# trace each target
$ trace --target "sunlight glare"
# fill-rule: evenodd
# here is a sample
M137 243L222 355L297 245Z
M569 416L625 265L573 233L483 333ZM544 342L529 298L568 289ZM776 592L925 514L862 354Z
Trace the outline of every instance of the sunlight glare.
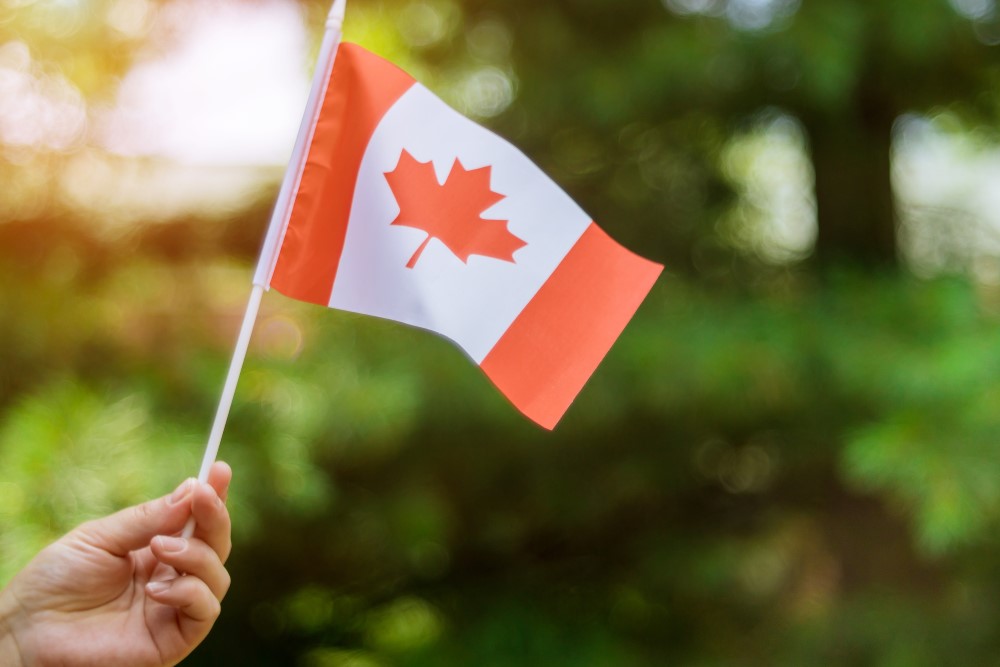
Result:
M114 109L102 120L101 141L110 151L127 156L159 156L185 163L227 165L283 165L288 159L308 92L309 80L305 63L308 39L301 10L296 3L283 0L266 0L252 4L230 1L182 0L167 7L151 30L167 32L175 43L165 52L143 59L124 77ZM130 16L119 19L128 25Z

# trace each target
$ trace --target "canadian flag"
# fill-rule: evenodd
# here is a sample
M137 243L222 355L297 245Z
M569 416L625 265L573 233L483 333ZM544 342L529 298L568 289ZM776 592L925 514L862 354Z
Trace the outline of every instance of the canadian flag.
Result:
M455 342L518 409L545 428L553 428L617 338L656 280L663 267L631 253L611 239L557 186L511 144L458 114L399 68L356 45L345 42L339 46L284 225L275 238L276 251L261 283L290 297L335 308L391 319L433 331Z

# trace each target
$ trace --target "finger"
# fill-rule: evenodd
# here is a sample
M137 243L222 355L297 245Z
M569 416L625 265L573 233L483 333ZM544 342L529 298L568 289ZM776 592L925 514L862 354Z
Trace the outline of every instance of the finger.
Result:
M233 475L231 467L225 461L215 461L209 470L208 482L216 491L220 498L225 502L227 498L229 486Z
M229 513L224 503L218 495L214 487L207 485L198 485L193 495L192 514L196 522L194 537L205 542L216 552L223 563L227 560L231 550L231 521Z
M127 508L106 517L84 523L73 532L86 542L119 556L123 556L134 550L147 546L152 537L159 534L170 534L180 530L191 513L191 499L196 489L195 479L187 479L171 494L142 504Z
M149 582L145 588L147 595L157 602L177 609L180 615L179 622L182 633L187 641L197 641L205 637L222 610L220 601L215 597L205 582L195 576L181 576L171 580Z
M154 537L151 543L152 552L161 563L171 566L176 570L201 579L206 583L217 599L222 600L231 585L231 578L216 552L201 540L167 536Z

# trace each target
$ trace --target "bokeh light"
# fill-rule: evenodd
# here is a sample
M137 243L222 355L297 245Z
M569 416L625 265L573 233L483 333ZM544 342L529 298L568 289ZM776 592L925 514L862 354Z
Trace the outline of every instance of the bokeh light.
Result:
M618 241L667 265L667 272L556 431L544 433L525 423L452 345L421 332L266 294L221 452L235 467L233 585L220 623L189 663L342 667L553 665L644 667L648 665L988 665L1000 649L996 532L1000 518L1000 346L1000 117L999 13L994 0L936 2L749 0L580 1L349 0L346 36L400 65L452 105L521 147ZM196 469L246 301L251 271L301 115L328 3L312 0L10 0L0 5L0 474L0 585L43 545L77 522L167 492Z

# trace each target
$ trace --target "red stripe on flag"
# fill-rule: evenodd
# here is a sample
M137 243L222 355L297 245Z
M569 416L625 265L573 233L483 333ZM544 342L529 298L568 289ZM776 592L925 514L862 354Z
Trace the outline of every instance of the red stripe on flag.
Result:
M481 363L481 368L516 407L545 428L554 427L629 321L661 272L662 266L635 255L614 241L593 222L549 278Z
M328 306L343 247L359 168L372 134L385 114L414 83L412 78L394 65L353 44L343 43L339 47L329 85L320 112L288 224L270 285L289 297Z

